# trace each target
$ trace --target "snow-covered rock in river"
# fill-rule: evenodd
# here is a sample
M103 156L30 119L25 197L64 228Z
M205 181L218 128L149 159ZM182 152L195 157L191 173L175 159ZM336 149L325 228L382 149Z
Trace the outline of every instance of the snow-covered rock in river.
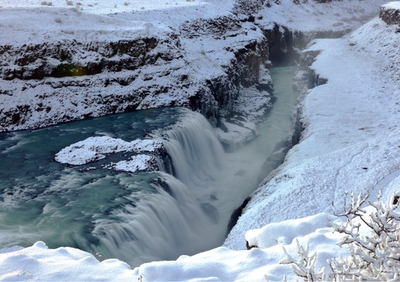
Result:
M105 166L105 168L113 169L119 171L133 172L140 171L155 171L160 170L157 160L154 156L144 155L139 155L133 156L129 159L131 160L116 162L118 163L112 163L108 165Z
M123 152L145 153L152 154L157 156L164 157L166 153L163 143L159 140L136 140L129 142L127 142L121 139L117 139L106 136L99 137L90 137L82 141L73 144L63 149L55 155L55 159L57 162L75 165L81 165L103 159L109 154ZM142 155L134 156L128 161L122 161L115 164L111 164L106 167L118 170L130 171L133 172L139 170L156 170L157 166L154 156Z

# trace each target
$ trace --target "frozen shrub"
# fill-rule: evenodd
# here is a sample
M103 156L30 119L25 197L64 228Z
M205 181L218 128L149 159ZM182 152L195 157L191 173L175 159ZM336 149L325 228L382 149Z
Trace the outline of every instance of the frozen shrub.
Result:
M305 279L305 281L316 281L320 278L325 274L325 267L319 273L315 273L314 268L317 256L317 252L310 255L309 256L308 245L305 248L299 244L296 238L296 242L298 250L299 259L297 261L286 252L285 248L283 248L286 258L278 263L283 264L291 264L292 269L296 275Z
M360 207L367 201L369 194L362 198L360 194L356 200L353 193L351 196L351 202L348 208L346 202L347 194L345 195L344 212L341 216L346 217L346 222L339 224L331 223L334 231L345 235L338 244L339 246L348 245L350 256L346 258L335 258L327 261L332 271L328 272L324 269L317 273L313 270L317 254L308 255L308 249L298 245L299 260L296 260L286 253L286 259L280 262L283 264L292 264L292 268L296 275L302 277L307 281L398 281L400 269L400 214L399 203L400 193L395 192L385 204L381 200L381 192L380 190L377 201L369 203L373 211L368 213ZM369 231L368 237L360 233L360 228L363 224Z

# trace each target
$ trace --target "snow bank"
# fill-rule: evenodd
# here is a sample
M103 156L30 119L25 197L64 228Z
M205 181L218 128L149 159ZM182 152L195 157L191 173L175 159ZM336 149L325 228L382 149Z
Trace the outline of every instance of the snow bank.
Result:
M134 152L138 153L143 152L158 153L164 149L162 142L158 140L136 140L129 142L124 141L121 139L117 139L106 136L99 137L91 137L68 146L56 154L55 159L57 162L70 164L73 165L80 165L99 160L105 158L107 154L122 152ZM149 160L142 157L139 157L129 163L134 166L135 161L143 164ZM119 167L123 167L120 163Z
M143 21L129 20L114 17L110 15L98 15L80 12L75 9L61 8L63 9L37 7L39 8L28 8L22 7L18 8L0 9L0 30L2 34L0 38L0 45L10 45L39 44L43 42L61 41L74 39L80 42L87 42L108 41L113 38L118 38L122 40L134 39L140 36L144 37L149 34L162 34L170 29L162 25L155 25L147 23ZM24 21L17 20L23 15Z
M342 211L344 191L352 191L364 194L371 193L371 199L375 198L380 188L391 189L389 184L399 175L400 163L400 145L398 137L400 133L398 122L400 113L400 83L398 76L400 69L400 40L396 26L386 24L381 19L377 18L342 39L326 39L316 40L307 51L322 51L311 67L320 77L327 79L327 83L310 90L302 102L302 121L305 127L300 143L290 150L283 165L268 177L269 182L258 189L253 195L242 215L223 245L233 249L245 249L244 237L247 230L261 227L272 222L307 216L323 212L331 214Z
M295 242L284 243L276 241L267 248L255 248L249 251L234 251L224 247L218 248L192 256L182 256L175 261L163 261L147 263L133 270L125 263L115 259L110 259L98 262L93 255L73 248L48 249L43 242L38 242L29 248L17 248L0 250L0 280L9 280L28 281L37 279L59 281L95 281L100 280L105 281L164 281L250 281L264 281L265 276L271 281L281 281L285 273L290 280L295 278L290 266L278 264L285 256L281 246L285 246L286 250L291 254L297 253ZM283 237L297 238L301 244L310 243L310 252L318 251L319 255L316 264L317 269L326 265L326 259L335 255L347 255L347 249L336 246L336 241L341 237L336 234L332 234L332 229L323 226L327 219L326 213L311 218L295 221L290 221L274 224L272 228ZM292 225L296 225L302 235L294 235ZM262 241L266 233L261 233L256 236Z
M100 263L94 256L88 253L77 249L66 247L67 248L50 249L42 242L36 242L33 246L26 248L0 251L0 280L15 281L30 281L35 280L58 281L127 281L132 279L132 271L129 265L123 262L113 259L106 260Z
M315 3L315 1L309 1L305 3L293 4L293 0L281 0L278 4L274 1L268 1L270 4L270 8L263 9L257 13L263 18L259 19L256 15L256 21L267 25L273 23L287 27L293 30L313 33L330 31L334 32L339 31L351 30L360 26L362 23L376 15L381 5L388 2L384 0L366 1L329 1L329 3Z
M265 226L263 228L250 230L247 232L245 236L248 247L268 248L277 244L291 244L294 238L301 236L304 236L310 233L311 230L315 230L326 227L331 227L328 218L328 214L324 213L321 213L316 215L296 220L289 220L279 223L272 223Z

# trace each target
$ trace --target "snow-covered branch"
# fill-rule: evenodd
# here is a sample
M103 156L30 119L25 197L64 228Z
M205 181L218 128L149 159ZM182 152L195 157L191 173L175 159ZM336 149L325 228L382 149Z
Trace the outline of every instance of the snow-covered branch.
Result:
M356 199L352 192L349 207L346 203L347 193L345 193L344 212L343 216L347 219L345 223L338 224L331 222L334 232L338 232L346 235L337 243L339 246L348 245L350 256L346 258L334 258L327 261L331 269L331 273L327 273L324 268L316 274L314 270L314 265L317 254L309 256L308 251L308 246L304 248L298 244L299 260L294 260L285 250L286 258L279 263L284 264L292 264L292 268L296 275L305 279L305 281L348 281L352 280L367 281L396 281L399 279L400 265L400 214L398 209L399 205L398 199L400 194L396 191L385 204L381 200L381 192L380 190L377 200L369 203L372 208L371 213L361 208L368 198L369 194L364 197L360 195ZM367 226L370 232L367 236L360 233L360 227Z

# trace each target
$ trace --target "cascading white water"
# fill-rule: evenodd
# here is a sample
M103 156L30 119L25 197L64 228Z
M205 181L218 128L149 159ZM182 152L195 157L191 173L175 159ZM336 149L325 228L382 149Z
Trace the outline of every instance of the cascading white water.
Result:
M216 181L219 177L218 173L226 164L225 154L222 146L216 137L210 124L201 114L194 112L183 110L185 112L185 119L179 122L170 129L163 133L164 139L164 144L169 154L172 158L176 176L184 183L190 187L197 186L203 186L210 181Z
M256 187L255 176L258 170L251 165L243 169L242 158L232 159L228 162L228 155L216 137L210 124L201 114L185 109L181 109L184 118L168 129L159 131L158 136L163 139L164 144L172 160L176 178L167 174L161 175L168 188L156 184L158 193L152 193L146 196L140 191L127 196L135 205L125 205L123 210L113 211L112 216L119 220L100 219L95 221L95 227L94 232L101 242L98 246L92 246L93 250L108 257L113 256L118 256L132 265L161 258L166 259L174 259L181 254L186 254L190 255L220 245L225 237L229 220L232 213L251 192ZM240 170L246 171L245 176L236 174ZM158 137L156 132L152 137Z
M184 253L194 254L208 247L205 238L213 224L211 220L203 213L199 204L184 184L169 174L160 174L170 190L166 191L160 186L156 184L158 192L146 195L141 192L135 192L126 197L136 205L125 205L124 209L114 210L112 214L112 219L100 219L95 221L95 228L93 232L100 240L100 244L91 246L95 252L106 257L117 257L135 266L147 261L163 259L174 259Z
M157 192L146 195L141 191L133 193L128 197L135 205L125 205L123 210L114 210L112 216L119 220L100 219L95 221L95 228L93 232L100 240L100 244L90 246L95 252L108 257L117 256L132 265L138 265L143 262L160 259L174 259L181 254L193 254L221 244L226 232L227 221L226 214L221 225L218 208L213 204L219 202L217 198L219 177L227 169L226 156L220 143L213 133L213 129L208 122L201 114L182 109L184 119L180 121L170 128L159 133L172 160L176 177L162 172L161 177L168 188L156 183L152 184L157 188Z

